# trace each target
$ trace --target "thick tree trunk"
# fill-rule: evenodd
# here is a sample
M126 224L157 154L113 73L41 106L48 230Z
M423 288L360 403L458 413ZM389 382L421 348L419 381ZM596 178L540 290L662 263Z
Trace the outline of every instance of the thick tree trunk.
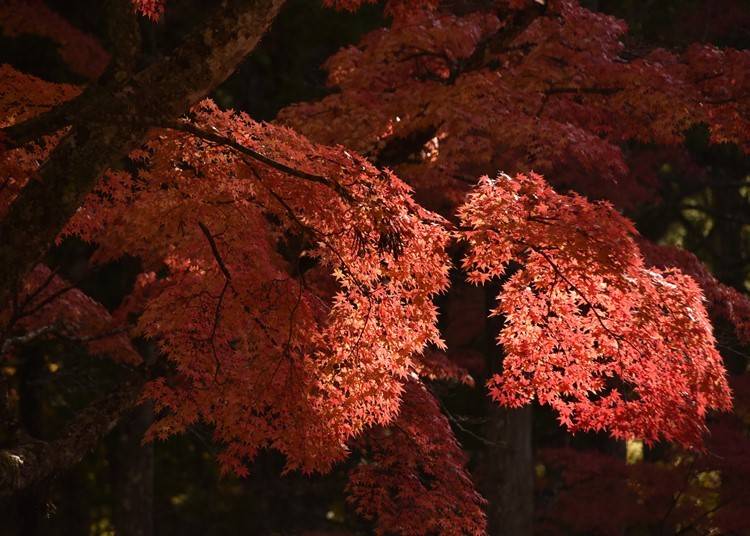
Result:
M113 500L113 523L117 536L151 536L154 532L153 502L154 498L154 452L152 444L141 445L142 439L146 431L153 421L153 413L150 404L144 404L123 420L114 432L108 446L108 455L111 471L111 480Z
M64 226L94 186L99 176L141 142L150 126L160 126L164 121L176 119L228 77L244 57L253 50L285 0L227 0L219 4L213 17L171 54L140 71L115 88L108 85L93 91L73 110L71 129L33 179L23 190L0 223L0 304L4 303L15 291L19 282L41 259ZM21 126L5 129L12 139ZM43 121L36 120L41 130L38 134L44 134Z
M477 477L481 492L488 501L487 510L489 533L493 535L523 536L532 535L533 515L533 462L531 438L532 426L532 406L515 409L504 408L489 400L490 407L487 414L488 420L485 430L485 436L490 444L485 450L478 466Z
M449 349L458 352L481 352L484 356L486 364L484 377L477 377L477 389L481 389L485 405L483 413L485 424L479 432L484 441L484 447L478 455L473 470L473 479L479 490L488 502L486 509L490 535L526 536L532 534L533 496L533 463L531 438L532 426L532 407L510 410L489 399L483 386L489 375L501 371L502 349L494 342L501 326L500 318L487 318L499 288L497 284L482 288L470 285L457 277L442 308L444 326L443 330Z
M709 237L714 275L722 282L741 290L744 286L745 274L743 270L743 256L746 252L741 251L743 229L745 225L741 216L747 211L747 201L741 196L739 187L732 187L731 184L738 182L738 176L724 172L720 174L718 187L713 190L713 225Z
M515 409L506 408L487 398L486 424L484 428L484 435L488 442L479 460L477 478L481 492L488 501L487 512L489 533L494 536L504 535L513 536L530 536L533 532L533 516L534 482L532 444L532 406ZM485 351L489 375L502 371L502 349L496 344L496 337L502 327L502 319L493 316L487 320L485 331ZM499 290L498 283L484 288L485 309L488 313L495 305L495 298Z

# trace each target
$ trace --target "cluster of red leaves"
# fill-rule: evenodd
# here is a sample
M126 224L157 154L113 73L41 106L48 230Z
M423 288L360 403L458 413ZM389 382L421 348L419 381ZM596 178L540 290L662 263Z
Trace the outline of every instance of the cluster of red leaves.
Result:
M557 195L537 174L511 176L501 175L495 181L485 177L458 212L463 228L459 235L470 246L463 263L471 282L479 283L505 276L499 304L492 314L504 316L505 324L498 339L505 353L503 373L492 378L488 384L493 398L511 407L527 404L534 398L558 411L560 422L572 430L607 430L616 438L639 437L651 442L663 439L698 446L705 429L704 418L709 409L730 409L731 403L725 375L697 283L677 270L647 269L633 238L633 225L606 203L592 203L577 195ZM514 270L508 270L513 260L521 264Z
M750 297L730 287L719 282L702 262L691 252L671 246L658 245L644 240L639 240L639 247L648 264L662 268L674 267L689 275L698 282L702 289L712 315L730 322L734 328L738 340L745 344L750 344Z
M588 533L603 536L614 536L628 529L644 529L653 524L658 524L669 511L673 494L685 480L684 467L662 467L655 464L627 465L623 459L596 451L585 451L568 448L542 449L538 455L539 463L543 464L545 475L537 481L537 488L542 496L548 496L546 501L541 501L537 513L537 526L540 532L550 535L576 533Z
M279 115L283 121L321 143L340 142L374 158L389 160L389 143L416 144L412 152L393 159L396 171L415 187L419 200L438 210L457 205L476 176L494 173L498 167L510 173L532 169L553 176L556 185L571 186L590 197L605 197L620 205L632 205L655 195L653 184L641 174L632 173L622 143L631 140L671 145L680 142L686 128L703 121L710 126L713 142L735 141L747 148L750 52L720 49L707 45L694 45L681 54L659 49L635 56L623 46L626 24L607 15L589 11L569 0L549 2L546 15L538 17L517 35L513 35L515 20L507 10L458 16L438 11L418 11L366 36L356 47L347 47L328 60L329 84L340 90L321 101L292 106Z
M358 443L362 451L362 461L350 473L347 489L349 499L366 519L376 520L376 534L425 535L435 534L454 535L485 535L485 517L482 508L484 499L474 491L470 478L463 467L465 457L435 399L420 382L412 381L406 387L399 416L388 428L379 427L368 432Z
M18 71L11 66L3 63L0 67L0 78L3 82L0 86L0 128L5 128L27 120L56 106L61 103L74 97L80 93L80 89L73 85L52 83Z
M443 220L414 204L404 183L341 149L315 145L286 128L260 124L204 102L183 127L199 128L196 132L156 131L145 147L131 155L139 172L110 171L65 231L101 245L92 261L105 262L127 253L139 257L152 272L167 270L165 277L146 276L129 310L141 313L137 332L157 340L178 374L151 384L148 393L168 413L151 432L161 436L177 432L200 419L215 425L217 440L228 445L224 466L240 472L259 447L274 446L289 455L290 467L322 470L345 453L345 441L371 424L386 424L396 413L404 379L414 372L430 377L469 380L463 371L437 352L418 357L428 342L441 347L431 296L447 286L446 233ZM511 405L526 403L534 396L560 411L561 420L573 428L608 428L617 436L636 435L697 443L707 407L727 407L728 395L696 285L684 275L646 271L630 235L631 225L607 206L555 194L540 178L534 175L483 181L459 214L470 230L460 235L473 246L465 263L476 282L502 274L512 258L526 265L504 284L501 312L509 321L500 338L508 354L505 374L494 383L493 396ZM28 153L17 180L31 175L43 153L39 148L24 148ZM666 419L667 408L674 406L678 418ZM75 89L49 97L60 102ZM635 349L632 341L649 341ZM667 378L656 371L673 370ZM26 117L23 105L15 115Z
M0 3L0 29L6 37L14 37L28 34L49 39L56 44L61 58L73 72L88 79L95 79L102 74L109 60L109 55L94 37L79 30L62 17L47 7L42 0L9 0Z
M131 0L135 11L153 21L159 21L165 12L166 0Z
M22 73L7 65L0 65L0 129L22 122L48 110L78 95L80 91L76 86L50 83L33 76ZM5 212L40 164L48 155L60 139L59 134L44 137L36 143L10 150L4 150L0 133L0 217L4 216Z
M346 453L346 441L369 425L388 423L397 413L404 379L420 368L419 355L428 342L441 347L432 296L447 287L446 233L440 219L412 203L406 184L342 149L314 145L286 128L252 122L246 115L223 112L206 100L192 112L193 124L305 174L303 178L249 158L237 150L182 132L158 131L144 149L133 154L139 173L110 172L66 230L101 245L93 260L105 261L127 253L140 257L151 271L166 267L167 275L158 280L159 291L145 302L137 331L158 341L163 354L176 366L176 379L155 381L146 392L167 415L152 428L151 436L165 437L201 420L214 425L217 440L228 447L222 457L223 466L240 473L259 448L273 447L287 454L290 469L323 470Z

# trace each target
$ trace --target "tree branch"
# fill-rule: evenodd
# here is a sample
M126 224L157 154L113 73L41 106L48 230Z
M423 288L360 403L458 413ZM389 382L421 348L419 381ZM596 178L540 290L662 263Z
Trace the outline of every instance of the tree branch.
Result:
M70 133L64 137L49 158L11 206L0 226L0 305L16 291L18 283L43 256L105 170L139 144L148 130L147 124L160 124L184 114L190 107L227 78L246 55L252 51L276 15L284 0L228 0L221 3L207 24L189 36L173 53L154 63L132 77L114 91L102 91L92 97L91 102L77 113Z
M215 132L207 131L189 123L188 122L167 122L163 126L170 129L189 133L201 139L231 148L238 152L277 170L302 179L324 185L334 190L344 199L351 202L354 200L351 195L345 188L335 181L326 177L306 172L286 165L241 144L230 138Z
M136 66L141 46L141 37L138 16L134 10L130 0L105 0L106 21L105 22L112 58L107 70L102 77L104 85L111 81L122 82L129 78L136 70Z
M20 123L7 127L2 131L7 135L10 147L18 147L35 140L46 134L50 134L74 122L77 114L97 97L101 97L104 88L111 91L115 83L122 83L131 77L135 71L136 63L141 44L140 30L136 15L129 0L107 0L105 4L106 20L105 18L106 31L110 44L111 60L104 74L96 81L88 85L78 96L47 111Z
M81 411L66 427L58 438L50 442L30 440L11 448L0 450L0 495L8 495L19 491L69 468L76 464L91 450L95 447L102 437L112 430L119 420L124 415L137 404L144 381L138 378L132 378L124 382L119 389Z
M452 70L451 75L446 82L452 85L461 74L478 69L485 64L487 53L495 53L508 52L514 50L523 50L530 45L523 43L514 45L514 41L539 17L544 15L546 11L545 3L534 2L523 9L513 10L499 31L489 36L478 44L471 56L460 61Z
M204 235L209 243L213 255L218 265L226 280L231 282L231 275L219 251L215 240L210 231L205 224L199 221L198 225Z

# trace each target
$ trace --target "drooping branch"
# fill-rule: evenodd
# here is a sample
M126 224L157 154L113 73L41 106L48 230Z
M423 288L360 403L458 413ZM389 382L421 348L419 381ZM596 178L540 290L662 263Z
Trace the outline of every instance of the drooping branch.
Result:
M252 51L274 18L284 0L232 0L221 4L205 26L191 35L171 54L142 70L113 91L102 91L77 113L71 131L65 136L35 177L17 198L0 224L0 303L4 303L15 290L20 279L25 276L45 253L65 224L75 212L102 172L140 143L148 130L145 123L158 124L176 118L228 77L242 59Z
M239 143L232 139L215 132L208 131L186 122L169 122L164 124L165 128L189 133L201 139L220 145L228 147L242 154L260 162L270 167L301 179L321 184L327 186L335 191L344 199L348 201L352 201L351 195L345 188L335 181L323 176L310 173L288 166Z
M36 483L60 473L78 463L118 422L138 401L143 383L141 379L131 378L122 384L120 388L80 412L67 426L57 439L49 442L29 440L17 446L0 451L0 495L8 495L27 488Z
M213 255L226 280L231 282L231 275L219 251L214 238L210 231L205 224L199 221L198 225L204 235L209 243Z

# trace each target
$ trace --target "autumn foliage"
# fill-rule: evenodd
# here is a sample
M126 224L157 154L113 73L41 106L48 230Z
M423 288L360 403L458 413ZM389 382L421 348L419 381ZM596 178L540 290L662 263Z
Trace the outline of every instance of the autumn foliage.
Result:
M499 304L491 313L506 318L498 340L505 352L503 375L490 380L490 395L505 405L518 406L536 399L558 411L560 422L573 430L608 430L617 438L640 437L649 442L664 439L694 446L700 442L708 409L730 409L729 391L697 283L677 270L647 269L632 237L633 226L606 203L591 203L578 196L559 196L538 175L512 177L503 174L493 181L485 177L458 212L463 226L471 228L462 236L469 244L469 252L463 262L470 280L478 283L504 275L513 259L521 265L503 284Z
M732 397L710 319L730 322L740 340L750 341L750 303L746 295L719 282L694 255L640 238L633 223L617 210L659 199L656 176L641 172L637 160L648 150L681 154L687 128L706 124L712 143L732 143L748 151L750 53L698 44L677 52L655 49L631 53L623 42L627 29L622 21L562 0L553 2L499 2L493 8L457 15L433 2L389 2L392 27L368 34L361 43L338 52L326 64L333 93L319 101L286 107L275 123L261 123L206 98L172 121L153 125L137 148L107 169L58 236L57 243L74 238L96 246L89 263L101 267L126 255L140 260L142 273L117 310L109 311L42 263L24 277L11 302L0 307L3 358L10 358L28 337L63 336L129 367L143 365L133 340L152 341L160 356L140 397L154 404L157 417L145 439L165 439L203 423L211 428L222 470L244 476L260 451L271 448L284 454L287 471L325 472L355 452L347 488L350 504L382 534L484 534L483 498L475 491L462 449L429 386L435 380L474 382L443 342L436 299L449 291L452 269L477 286L493 282L501 289L489 314L501 321L494 358L503 366L483 387L496 402L510 408L536 403L552 408L560 424L571 432L607 432L612 438L675 443L701 464L700 451L739 440L736 431L717 429L706 444L709 417L732 409ZM668 505L673 487L652 484L680 480L664 468L617 466L593 454L583 462L565 449L543 453L571 488L594 474L615 470L612 489L634 505L645 496ZM48 82L0 65L0 128L18 125L81 96L82 87ZM0 159L0 218L68 133L64 126L17 147L6 137ZM106 54L82 35L70 42L66 25L56 19L49 34L60 41L73 69L89 79L100 75ZM582 530L610 530L567 509L565 496L544 514ZM133 0L133 10L155 21L164 18L164 2ZM20 30L18 5L0 9L0 25ZM700 505L682 502L670 515L700 516ZM721 467L729 471L742 455L730 449ZM611 501L607 480L591 493ZM362 2L334 2L333 7L355 10ZM624 479L640 482L638 492L617 484ZM727 508L727 527L740 516ZM628 514L641 521L648 514L636 509Z

